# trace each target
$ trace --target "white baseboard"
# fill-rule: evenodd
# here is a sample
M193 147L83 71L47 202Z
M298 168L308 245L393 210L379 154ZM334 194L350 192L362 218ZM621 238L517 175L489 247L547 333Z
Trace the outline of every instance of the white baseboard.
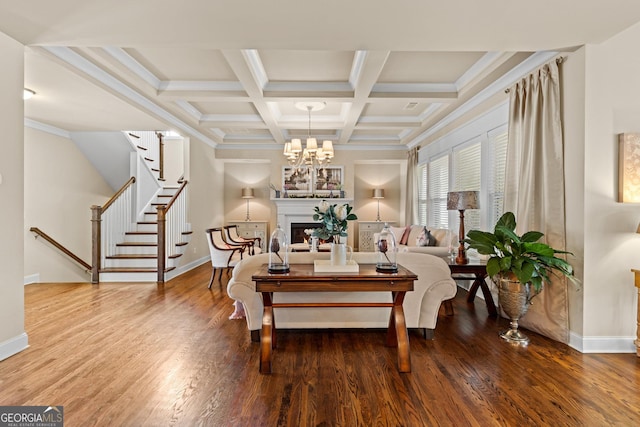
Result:
M179 267L169 272L164 276L166 281L170 280L195 268L209 261L211 256L206 256Z
M569 346L583 353L636 353L636 348L634 343L635 337L606 337L602 336L594 337L585 337L571 332L569 339Z
M27 276L24 276L24 285L26 285L34 283L39 283L40 281L40 277L39 273L38 273Z
M0 343L0 361L1 361L24 350L29 347L27 334L24 331L22 334Z

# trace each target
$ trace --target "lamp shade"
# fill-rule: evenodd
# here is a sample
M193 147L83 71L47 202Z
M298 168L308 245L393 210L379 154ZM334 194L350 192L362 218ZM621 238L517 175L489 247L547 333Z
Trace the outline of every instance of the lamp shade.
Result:
M374 189L373 188L373 193L372 198L377 199L383 199L384 197L384 189L378 188Z
M479 191L459 191L457 192L449 192L447 198L447 210L460 210L475 209L479 209Z
M317 142L316 138L307 138L306 142L306 150L309 152L314 152L318 150Z
M242 198L245 199L250 199L254 198L254 192L253 188L248 188L248 187L242 189Z
M302 147L301 140L297 138L295 138L291 140L291 152L296 153L302 152Z

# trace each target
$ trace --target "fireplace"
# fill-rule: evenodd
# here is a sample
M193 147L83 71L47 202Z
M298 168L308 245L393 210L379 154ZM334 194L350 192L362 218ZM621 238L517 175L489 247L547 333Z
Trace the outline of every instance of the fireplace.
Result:
M289 237L291 242L292 229L291 225L297 223L303 223L308 225L301 228L302 238L298 241L303 243L305 228L316 228L317 226L313 219L314 209L321 201L321 199L305 198L275 198L271 200L276 206L277 224L282 228ZM344 199L333 199L331 203L352 203L353 199L346 198Z
M311 229L320 227L322 223L308 222L292 222L290 226L290 237L291 243L303 243L310 237L303 231L306 229Z

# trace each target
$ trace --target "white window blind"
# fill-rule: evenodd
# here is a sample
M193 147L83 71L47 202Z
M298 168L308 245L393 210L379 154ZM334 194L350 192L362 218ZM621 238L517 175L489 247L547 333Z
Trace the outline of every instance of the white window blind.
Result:
M418 175L418 213L419 223L425 225L427 224L427 167L426 163L419 166L417 171Z
M428 177L427 181L428 185L428 219L427 224L431 227L448 229L448 220L447 199L449 175L449 156L446 155L428 163Z
M508 137L508 133L506 127L502 127L488 133L489 150L488 167L490 172L488 179L488 197L489 205L487 208L489 229L493 229L497 221L504 212L503 202L504 198L506 156Z
M465 146L459 149L454 150L453 155L453 161L454 183L452 191L481 191L481 143L479 141ZM476 229L480 229L480 214L481 210L467 210L465 213L465 231ZM459 215L456 215L456 227L459 227Z

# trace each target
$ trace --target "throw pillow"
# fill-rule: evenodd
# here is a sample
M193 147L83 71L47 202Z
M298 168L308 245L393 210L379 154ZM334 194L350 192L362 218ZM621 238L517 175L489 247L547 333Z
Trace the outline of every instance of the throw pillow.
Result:
M397 245L401 240L405 229L405 227L397 227L389 226L390 230L393 234Z
M417 237L416 246L435 246L436 244L436 240L430 232L426 227L423 227L423 229Z
M408 240L411 229L411 226L409 225L407 226L406 226L405 230L399 242L400 245L406 245L408 244Z

